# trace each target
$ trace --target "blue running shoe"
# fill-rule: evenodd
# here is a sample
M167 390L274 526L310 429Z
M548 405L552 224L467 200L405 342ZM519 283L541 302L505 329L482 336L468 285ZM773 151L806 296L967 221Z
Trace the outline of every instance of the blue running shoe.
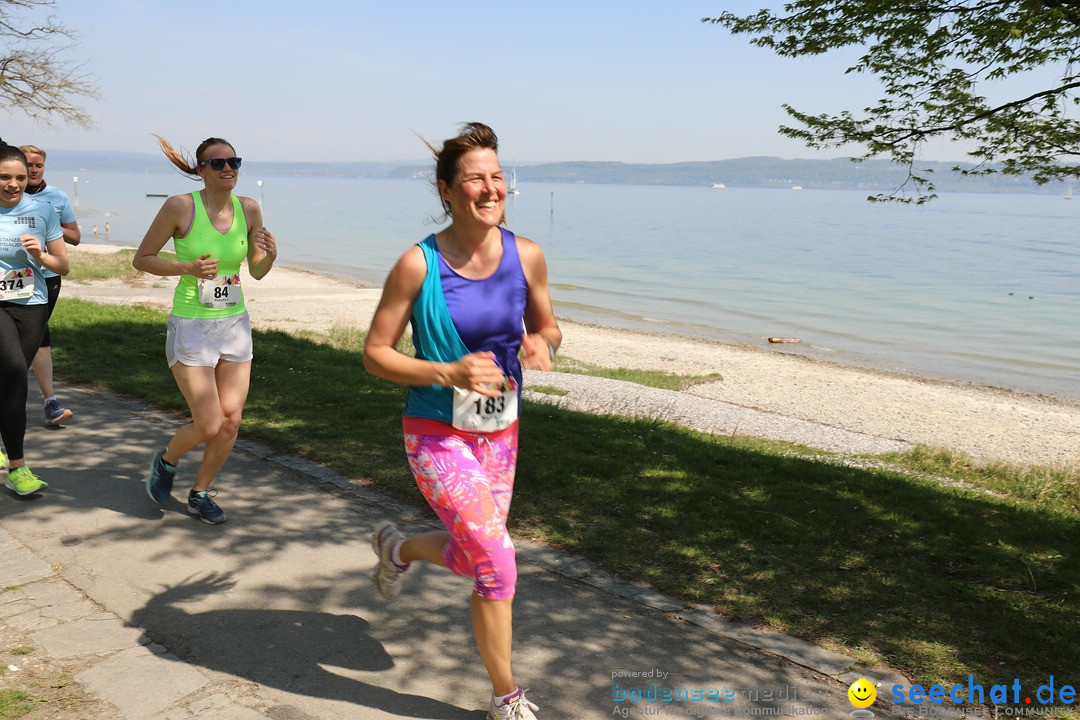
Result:
M57 425L62 422L69 419L73 416L73 411L62 407L59 401L54 397L52 397L44 402L44 412L47 424L52 425Z
M217 494L217 490L196 492L191 490L188 497L188 512L193 515L197 515L203 522L214 525L226 522L226 513L213 501L213 496Z
M177 467L167 463L162 459L168 447L165 447L153 454L150 464L150 471L146 481L146 488L148 494L154 502L160 505L168 501L170 496Z

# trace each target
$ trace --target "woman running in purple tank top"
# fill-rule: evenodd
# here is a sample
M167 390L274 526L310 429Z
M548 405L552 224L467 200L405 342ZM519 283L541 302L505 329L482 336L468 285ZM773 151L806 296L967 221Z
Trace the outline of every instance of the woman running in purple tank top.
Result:
M507 188L497 155L497 137L487 125L470 123L435 152L437 186L451 225L406 252L389 274L366 341L363 364L370 373L410 387L403 419L407 456L419 488L448 530L405 537L390 522L378 525L371 540L378 559L373 578L377 592L388 601L398 595L401 576L414 561L428 561L474 580L470 612L477 645L493 687L487 715L490 720L533 719L537 706L526 700L511 671L512 605L517 575L513 545L506 528L517 458L521 367L548 370L562 339L549 296L546 262L538 244L502 229ZM395 347L411 321L417 354L412 358Z

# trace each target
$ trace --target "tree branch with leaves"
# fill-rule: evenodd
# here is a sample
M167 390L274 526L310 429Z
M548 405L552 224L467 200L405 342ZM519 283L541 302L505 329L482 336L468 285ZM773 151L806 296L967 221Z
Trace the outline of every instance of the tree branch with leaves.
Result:
M1001 174L1030 176L1038 184L1080 178L1080 116L1076 91L1080 83L1080 0L965 0L943 1L909 0L795 0L784 5L783 11L763 10L744 17L728 12L701 22L723 26L735 35L749 35L751 43L790 58L818 55L846 47L861 48L862 56L845 72L874 75L883 86L883 97L860 111L842 110L835 114L810 114L784 104L784 109L797 124L780 126L780 133L818 150L856 144L866 149L855 161L883 155L908 168L908 182L893 192L870 199L922 203L936 196L930 172L917 169L919 153L926 141L938 138L966 141L975 167L953 169L963 174ZM1015 97L991 102L986 95L1003 92L1000 84L1008 78L1011 87L1028 86Z

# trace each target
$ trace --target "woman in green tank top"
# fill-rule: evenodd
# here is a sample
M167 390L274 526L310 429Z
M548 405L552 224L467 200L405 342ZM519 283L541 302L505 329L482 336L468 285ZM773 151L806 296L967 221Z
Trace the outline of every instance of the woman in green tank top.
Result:
M163 152L182 173L203 182L203 190L168 198L153 221L132 261L135 268L155 275L179 277L168 327L166 354L174 378L187 403L193 420L176 432L167 444L153 455L146 485L148 494L158 505L168 501L180 457L202 443L206 448L188 497L188 512L211 524L223 523L227 517L208 492L234 446L249 386L251 362L251 332L241 284L240 264L246 257L250 276L259 281L270 271L278 253L273 235L262 226L261 206L250 198L233 195L241 162L230 143L220 138L210 138L200 143L193 161L158 137ZM170 238L174 241L176 260L163 259L158 255Z

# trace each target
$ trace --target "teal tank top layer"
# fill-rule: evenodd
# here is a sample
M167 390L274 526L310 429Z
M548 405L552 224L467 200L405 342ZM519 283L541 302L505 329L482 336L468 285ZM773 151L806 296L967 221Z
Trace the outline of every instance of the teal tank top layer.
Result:
M190 262L206 254L218 259L218 275L238 276L241 264L248 253L248 229L242 204L237 196L231 196L233 207L233 221L229 230L223 233L213 226L203 204L200 192L193 192L194 209L191 228L185 237L174 239L177 261ZM180 275L174 294L172 314L179 317L203 319L213 319L235 316L246 312L246 302L242 299L234 306L226 308L210 308L200 302L198 279L192 275Z
M440 274L437 249L434 234L419 243L427 264L427 273L412 312L413 343L416 350L416 357L436 362L454 362L470 352L461 339L450 315L443 292ZM429 418L449 423L452 419L452 389L436 385L424 386L409 386L404 414L408 416Z

